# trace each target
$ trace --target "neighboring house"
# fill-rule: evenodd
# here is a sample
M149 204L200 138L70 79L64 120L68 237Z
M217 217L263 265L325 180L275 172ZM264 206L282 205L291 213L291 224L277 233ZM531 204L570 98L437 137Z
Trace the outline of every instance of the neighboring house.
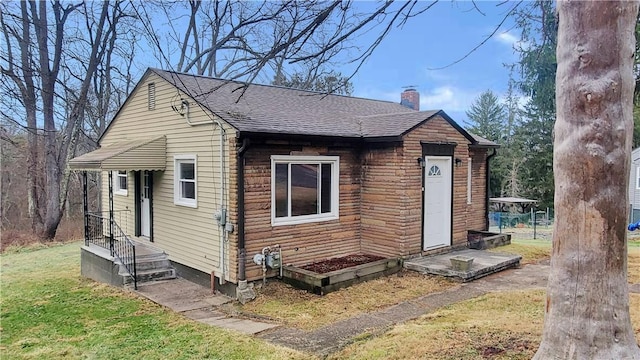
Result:
M442 111L416 111L392 102L317 93L272 86L252 85L149 68L99 140L100 149L72 159L70 169L103 171L103 211L108 211L109 193L113 193L113 210L130 212L132 219L121 225L125 233L142 241L150 241L165 251L182 276L206 282L230 294L239 280L253 281L262 278L262 269L251 260L267 246L281 245L283 264L302 265L319 260L357 253L364 253L389 257L407 257L466 246L468 230L487 230L487 193L488 161L497 144L468 133ZM109 170L113 178L109 192Z
M632 151L630 172L629 183L629 195L630 213L629 215L630 219L630 223L634 223L640 220L640 148L637 148Z

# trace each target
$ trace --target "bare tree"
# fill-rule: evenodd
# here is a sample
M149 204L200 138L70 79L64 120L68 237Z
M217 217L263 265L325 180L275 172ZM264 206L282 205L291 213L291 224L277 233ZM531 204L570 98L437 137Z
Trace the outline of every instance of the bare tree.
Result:
M95 74L111 56L116 46L120 21L126 16L123 12L120 1L90 3L64 4L59 1L45 2L28 1L19 3L3 3L1 23L6 48L2 48L1 70L11 81L20 106L12 113L15 122L21 124L21 115L26 113L26 125L22 125L29 133L29 197L34 206L32 227L47 239L53 238L63 213L69 182L69 174L66 170L66 161L74 155L80 134L84 131L86 113ZM39 136L44 140L44 172L43 188L38 187L38 148ZM14 48L20 51L19 58L13 54ZM43 127L38 127L40 120Z
M556 225L553 237L553 251L547 295L543 340L534 359L640 359L640 353L630 321L627 276L627 249L625 224L627 217L627 190L633 123L632 113L634 82L634 32L638 10L638 1L559 1L557 5L559 17L556 87L557 118L555 126L554 159Z
M265 82L284 77L288 78L303 75L303 82L311 85L329 75L338 58L355 63L356 69L364 62L393 27L400 26L408 19L428 10L435 2L424 4L414 1L398 3L391 1L382 2L365 11L359 10L354 1L315 1L253 2L232 0L228 1L204 2L194 0L187 2L159 3L160 12L167 16L166 24L170 29L167 43L180 45L167 48L150 21L143 21L162 63L175 70L231 79L241 79L251 82L258 78ZM364 32L372 32L378 35L370 45L360 49L350 46L349 40ZM147 18L148 6L136 6L141 18ZM342 82L336 82L336 87L348 84L353 74L349 74ZM173 27L180 20L184 23L188 23L184 30ZM174 53L178 54L176 59L172 57Z

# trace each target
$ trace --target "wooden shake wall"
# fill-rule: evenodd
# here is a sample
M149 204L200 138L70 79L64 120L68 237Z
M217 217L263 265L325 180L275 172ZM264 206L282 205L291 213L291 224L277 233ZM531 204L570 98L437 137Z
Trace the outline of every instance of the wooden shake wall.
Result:
M406 256L422 253L422 196L422 169L416 160L422 156L422 142L456 142L452 164L457 157L462 160L461 166L453 167L453 246L466 246L467 230L485 230L485 183L486 149L469 149L470 142L444 119L437 116L404 136L403 142L367 145L362 149L354 144L330 144L325 146L306 143L282 141L257 144L253 143L245 154L245 216L246 272L247 280L256 280L262 276L261 268L251 261L253 255L259 253L263 247L280 244L283 251L283 263L299 266L320 260L355 253L366 253L384 256ZM340 156L340 219L303 224L271 226L271 155L292 155L290 154ZM467 204L468 157L472 157L472 203ZM231 221L237 221L237 198L233 191L230 197ZM231 177L230 186L234 189L236 165L235 157L230 161ZM237 235L233 234L230 239L230 249L237 248ZM231 144L230 156L234 156L239 144ZM232 250L231 260L236 258Z
M318 260L346 255L360 252L360 192L361 188L359 151L353 146L308 146L283 142L279 144L267 145L251 145L245 155L246 160L245 173L245 240L247 253L246 274L248 280L254 280L262 277L262 269L249 260L256 254L261 252L262 248L277 244L281 245L283 254L283 264L303 265ZM271 155L289 155L293 153L297 155L339 156L340 168L339 219L335 220L293 225L271 226Z

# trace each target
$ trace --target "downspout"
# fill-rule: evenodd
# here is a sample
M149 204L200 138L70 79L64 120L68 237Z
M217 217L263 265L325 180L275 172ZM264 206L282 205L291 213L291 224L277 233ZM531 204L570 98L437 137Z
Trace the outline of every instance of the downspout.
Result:
M214 124L213 132L216 126L220 129L219 150L219 163L220 167L219 172L221 181L220 192L220 204L219 215L216 216L220 230L220 255L219 267L221 273L219 277L221 285L228 280L228 274L225 265L225 244L227 243L226 222L227 214L225 194L226 194L226 186L224 141L226 133L221 123L217 119L213 118L211 120L195 122L190 122L190 111L189 102L185 100L182 100L182 104L186 109L185 114L185 119L188 125L193 126L208 124Z
M245 234L244 227L245 223L244 202L244 155L250 144L250 140L247 138L243 138L242 145L238 150L237 155L237 180L238 192L237 196L238 218L238 222L237 226L238 230L238 280L242 281L246 280L245 261L246 261L245 238Z
M486 173L486 185L485 208L485 230L489 231L489 200L490 194L489 196L490 188L490 167L489 165L490 159L497 155L497 151L494 147L493 152L493 153L486 158L486 165L485 169Z

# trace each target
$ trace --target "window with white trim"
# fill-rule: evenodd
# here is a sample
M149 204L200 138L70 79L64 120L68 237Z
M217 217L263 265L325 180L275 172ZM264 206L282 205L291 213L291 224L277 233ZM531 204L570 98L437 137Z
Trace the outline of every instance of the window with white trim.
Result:
M127 171L112 171L113 186L113 190L114 194L119 195L127 196L128 192Z
M640 190L640 166L639 166L637 167L636 168L636 189Z
M339 156L287 156L272 155L271 160L271 191L272 199L271 203L272 225L286 225L339 219Z
M467 192L467 204L472 204L472 159L470 156L468 159L468 165Z
M191 207L197 207L197 166L196 155L176 155L174 158L174 204Z

